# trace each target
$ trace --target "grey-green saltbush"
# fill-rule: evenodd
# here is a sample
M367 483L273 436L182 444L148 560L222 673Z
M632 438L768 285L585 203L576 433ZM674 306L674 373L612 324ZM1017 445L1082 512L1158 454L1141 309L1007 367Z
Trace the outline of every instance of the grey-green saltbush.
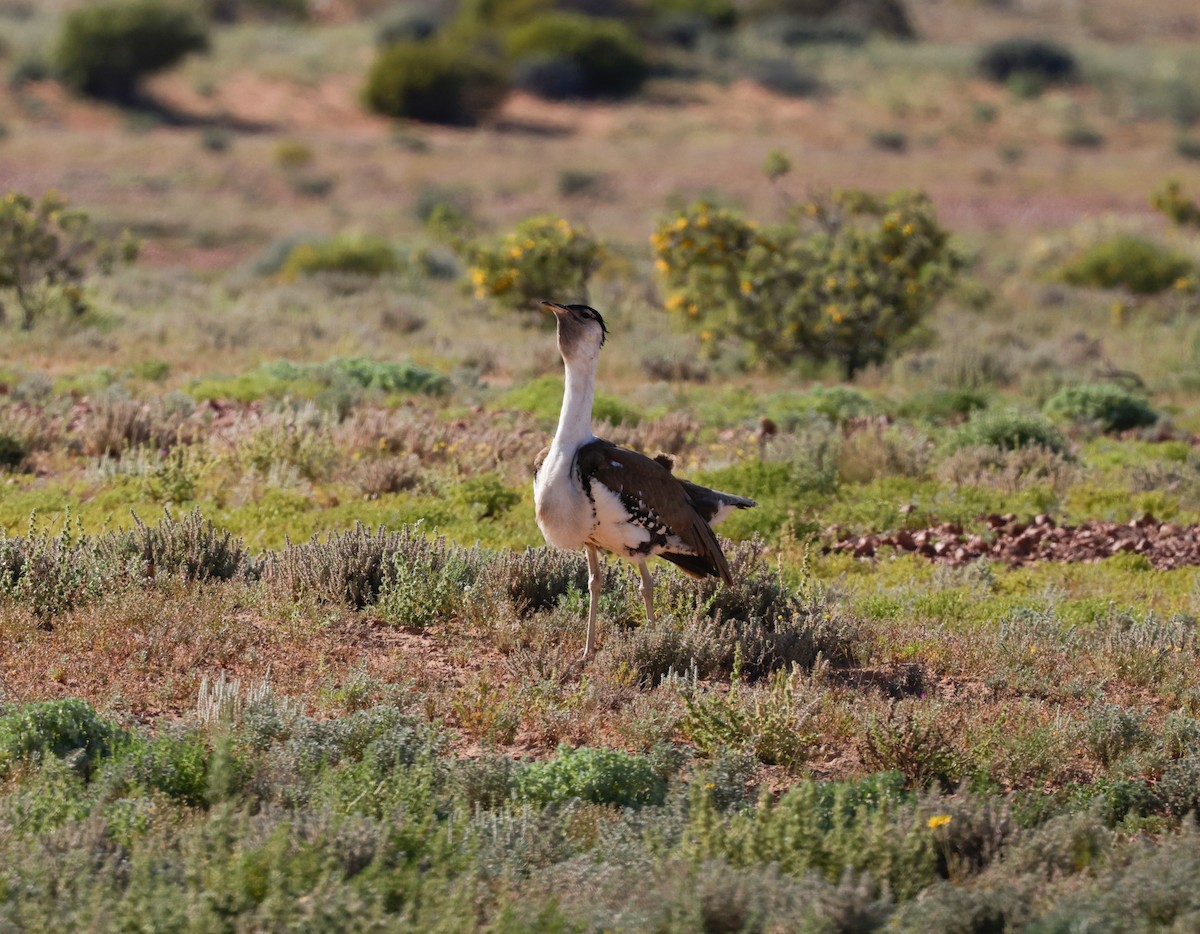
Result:
M1040 414L1023 412L1016 409L990 409L973 414L969 420L948 437L946 447L950 452L970 447L992 447L1007 450L1036 446L1061 454L1068 453L1069 448L1067 440L1051 422Z
M1064 388L1048 399L1042 411L1049 417L1066 422L1092 424L1105 431L1122 431L1152 425L1158 420L1158 414L1146 399L1120 386L1109 384L1090 384Z

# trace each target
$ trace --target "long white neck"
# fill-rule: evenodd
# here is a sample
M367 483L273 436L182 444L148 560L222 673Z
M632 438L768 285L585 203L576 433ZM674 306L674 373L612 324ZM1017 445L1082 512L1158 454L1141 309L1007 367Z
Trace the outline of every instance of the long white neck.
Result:
M594 437L591 430L591 419L595 389L596 361L565 362L565 392L557 429L551 445L565 452L571 452Z

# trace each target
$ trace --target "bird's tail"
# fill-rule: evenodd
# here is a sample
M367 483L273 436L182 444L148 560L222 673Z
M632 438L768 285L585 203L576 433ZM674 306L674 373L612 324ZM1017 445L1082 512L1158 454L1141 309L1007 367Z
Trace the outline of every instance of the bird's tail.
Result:
M681 479L681 483L698 514L711 525L722 521L735 509L744 509L753 507L758 504L750 499L710 489Z

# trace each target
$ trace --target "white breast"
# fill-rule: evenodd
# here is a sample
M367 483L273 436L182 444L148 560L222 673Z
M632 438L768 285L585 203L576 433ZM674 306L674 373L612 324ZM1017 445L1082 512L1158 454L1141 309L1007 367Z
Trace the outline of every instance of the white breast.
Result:
M651 537L649 530L631 519L630 513L617 495L599 482L593 482L591 487L596 509L596 523L591 535L592 544L619 555L626 556L642 551Z
M595 516L592 505L583 491L573 468L573 454L564 456L552 448L538 472L534 482L535 507L537 523L548 543L558 548L572 550L583 548L595 527Z

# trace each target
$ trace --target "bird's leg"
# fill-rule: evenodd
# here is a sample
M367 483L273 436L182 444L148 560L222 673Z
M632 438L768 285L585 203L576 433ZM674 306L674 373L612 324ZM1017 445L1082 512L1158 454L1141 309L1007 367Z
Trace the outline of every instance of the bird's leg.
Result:
M584 660L588 659L594 654L597 628L598 605L602 586L602 581L600 561L598 550L590 545L586 547L589 575L589 607L587 628L584 652Z
M647 624L654 624L655 618L653 601L654 581L645 558L638 562L642 582L640 590L646 609Z

